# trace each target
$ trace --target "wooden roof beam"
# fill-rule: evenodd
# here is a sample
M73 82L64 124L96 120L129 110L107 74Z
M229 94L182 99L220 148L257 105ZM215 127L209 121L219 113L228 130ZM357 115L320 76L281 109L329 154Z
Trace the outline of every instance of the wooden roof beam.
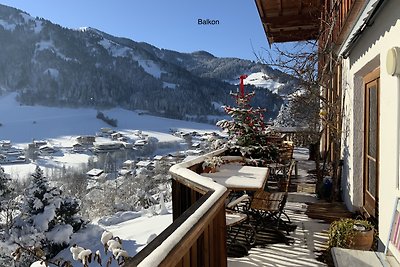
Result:
M270 27L279 27L279 28L287 26L294 26L299 25L297 26L304 25L319 25L319 21L318 17L312 17L308 18L303 15L295 15L291 16L287 16L269 17L262 17L261 20L263 24L267 24L272 26Z
M310 30L302 31L296 30L293 30L289 31L284 31L276 32L272 33L271 31L270 36L269 36L273 43L274 42L286 42L312 40L317 39L319 33L318 30Z

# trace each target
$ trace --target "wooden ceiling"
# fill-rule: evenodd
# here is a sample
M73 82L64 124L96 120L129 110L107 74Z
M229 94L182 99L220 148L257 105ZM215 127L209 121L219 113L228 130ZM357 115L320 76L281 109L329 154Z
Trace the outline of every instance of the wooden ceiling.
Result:
M321 11L323 6L321 0L255 0L259 15L264 28L269 44L275 43L297 41L301 41L317 39L319 31Z

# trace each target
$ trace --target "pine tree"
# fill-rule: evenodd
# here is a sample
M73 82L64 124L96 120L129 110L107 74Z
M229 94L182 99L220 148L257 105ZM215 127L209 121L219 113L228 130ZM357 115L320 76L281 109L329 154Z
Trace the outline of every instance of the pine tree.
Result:
M67 231L71 234L79 229L82 225L83 221L78 214L80 207L80 201L75 198L62 195L62 191L58 188L50 186L47 178L43 175L43 171L37 166L35 171L32 175L32 179L24 194L20 209L21 213L15 226L18 234L21 240L25 240L25 245L41 244L43 248L49 255L53 255L63 248L63 246L68 245L69 240L57 235L57 232Z
M232 117L232 120L222 120L217 122L217 126L218 126L228 133L230 142L231 150L239 152L243 155L253 158L261 159L261 161L256 164L263 164L265 161L273 159L277 154L276 148L268 142L268 135L264 121L264 117L263 113L267 110L259 107L255 108L250 105L251 99L255 96L255 92L245 93L242 88L241 91L236 93L230 93L233 98L234 98L237 105L236 107L224 106L225 112Z
M0 165L0 202L2 202L7 200L11 193L12 192L9 186L10 179L9 178L4 171L4 170ZM2 209L3 205L0 203L0 210Z
M231 94L236 100L237 107L224 106L225 112L232 117L232 121L224 120L220 121L216 124L228 132L230 139L234 141L237 145L241 146L264 145L266 144L265 126L263 113L266 109L251 107L250 102L255 93L255 92L248 93L243 95L239 93L231 93Z

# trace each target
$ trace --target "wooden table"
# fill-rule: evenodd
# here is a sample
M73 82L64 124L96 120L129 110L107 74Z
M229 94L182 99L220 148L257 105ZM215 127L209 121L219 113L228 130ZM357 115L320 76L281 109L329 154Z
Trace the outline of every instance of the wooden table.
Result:
M231 163L220 166L218 171L214 173L204 173L200 174L211 179L215 182L224 186L230 190L235 191L256 191L259 189L263 189L265 185L269 175L269 168L265 167L242 166L241 164L237 163Z

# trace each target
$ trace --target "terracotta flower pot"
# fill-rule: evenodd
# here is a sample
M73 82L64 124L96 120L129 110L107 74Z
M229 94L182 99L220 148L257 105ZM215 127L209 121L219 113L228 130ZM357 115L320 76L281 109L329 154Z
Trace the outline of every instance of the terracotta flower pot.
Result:
M374 229L370 229L372 230L362 231L357 231L353 237L350 243L350 249L363 250L370 250L372 246L374 237Z

